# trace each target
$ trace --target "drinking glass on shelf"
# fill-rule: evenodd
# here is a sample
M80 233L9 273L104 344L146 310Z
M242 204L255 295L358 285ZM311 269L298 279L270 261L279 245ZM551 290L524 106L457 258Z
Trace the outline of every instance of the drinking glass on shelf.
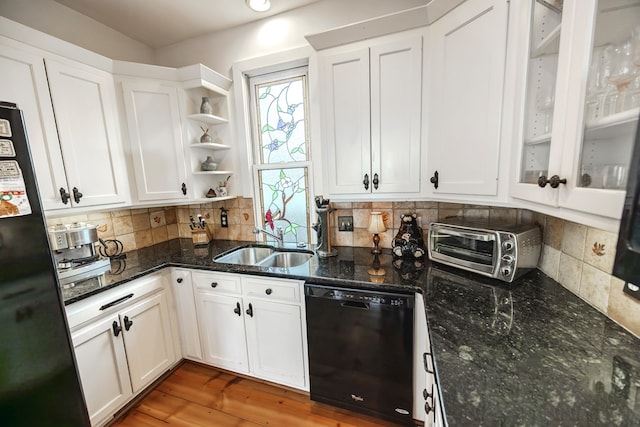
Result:
M553 85L543 85L539 87L536 96L536 107L539 112L542 113L543 121L543 133L547 133L551 132L552 121L552 117L554 102L554 89Z
M613 53L613 46L608 45L600 48L595 48L593 52L592 62L589 70L586 101L586 120L593 120L601 118L605 115L605 99L609 89L617 93L614 86L609 80L612 62L610 58Z
M626 102L627 88L637 75L637 69L634 63L633 54L633 44L630 38L618 46L616 46L614 62L610 78L611 82L615 85L619 95L617 100L616 109L616 113L625 110L626 106Z

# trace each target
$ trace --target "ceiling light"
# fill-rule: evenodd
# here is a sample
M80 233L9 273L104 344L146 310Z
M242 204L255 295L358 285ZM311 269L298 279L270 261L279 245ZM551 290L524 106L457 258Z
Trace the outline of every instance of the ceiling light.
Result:
M246 4L253 10L257 12L263 12L269 10L271 5L269 0L246 0Z

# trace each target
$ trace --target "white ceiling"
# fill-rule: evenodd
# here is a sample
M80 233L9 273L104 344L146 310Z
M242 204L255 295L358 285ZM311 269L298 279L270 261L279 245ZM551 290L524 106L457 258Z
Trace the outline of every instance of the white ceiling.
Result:
M163 47L180 41L204 34L221 30L258 20L313 3L320 0L271 0L271 9L267 12L255 12L247 7L244 0L55 0L55 1L118 31L127 36L153 48Z

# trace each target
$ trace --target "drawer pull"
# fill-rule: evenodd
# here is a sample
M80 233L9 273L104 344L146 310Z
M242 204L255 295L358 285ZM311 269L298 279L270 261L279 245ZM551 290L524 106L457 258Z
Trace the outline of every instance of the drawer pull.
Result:
M177 283L182 283L183 281L183 279L181 278L177 278Z
M210 286L213 288L216 288L218 285L218 283L216 282L211 282Z
M252 305L250 302L247 311L246 309L246 314L247 314L251 317L253 317L253 310Z
M273 291L272 290L271 288L267 288L265 291L265 292L267 295L271 295Z
M236 308L234 308L234 313L238 315L239 316L241 316L241 310L239 302L236 303Z
M102 311L119 304L133 297L135 295L132 293L129 294L104 305L99 308L100 311Z

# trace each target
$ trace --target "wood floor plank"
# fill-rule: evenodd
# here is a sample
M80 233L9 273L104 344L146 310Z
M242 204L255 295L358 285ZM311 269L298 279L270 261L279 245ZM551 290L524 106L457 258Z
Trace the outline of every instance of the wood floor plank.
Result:
M234 375L214 368L192 362L185 362L159 384L121 420L114 423L112 427L241 427L393 427L397 425L391 423L331 406L311 401L308 394L278 387L268 383Z

